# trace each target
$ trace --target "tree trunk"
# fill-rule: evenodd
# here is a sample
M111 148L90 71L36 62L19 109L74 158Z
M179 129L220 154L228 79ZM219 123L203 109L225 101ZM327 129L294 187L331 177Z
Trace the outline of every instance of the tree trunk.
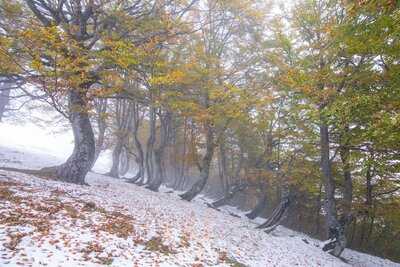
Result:
M122 149L121 155L120 158L120 162L119 173L122 177L123 176L130 170L130 165L131 159L128 149L129 151L129 149L126 144L125 144Z
M116 133L116 143L113 151L112 158L112 166L108 174L110 176L115 178L119 178L121 157L123 150L127 146L129 141L127 137L128 133L131 128L131 126L133 119L133 104L131 101L123 99L124 100L117 100L116 105L116 116L115 118L117 126Z
M183 139L183 144L181 160L181 165L179 171L179 175L176 179L174 187L176 189L182 189L183 185L184 178L185 172L186 159L187 141L187 119L185 116L184 120Z
M366 182L365 203L364 217L362 221L360 233L360 236L359 247L362 248L366 237L367 235L367 222L372 216L371 217L373 202L373 198L372 194L373 190L372 179L372 168L370 163L367 163Z
M209 173L213 155L215 146L214 141L214 134L212 129L210 125L207 125L206 128L207 131L206 136L206 152L202 160L200 175L200 179L191 187L191 189L184 193L180 195L181 198L185 200L190 201L198 195L204 188L206 184L209 177Z
M258 169L262 167L262 165L266 165L267 169L271 169L270 166L273 150L273 145L272 126L271 126L267 135L266 142L266 147L264 152L262 156L258 158L254 165L256 169ZM246 215L249 219L253 219L260 215L262 211L266 208L268 200L267 195L266 182L261 179L265 179L259 177L259 185L262 191L261 196L258 200L257 204L256 205L250 213L246 214ZM267 159L266 163L263 162L266 157Z
M147 175L147 179L146 184L152 183L151 182L154 177L153 176L153 156L155 139L156 129L156 115L155 108L151 107L150 110L149 118L150 130L149 137L147 141L146 150L145 163Z
M114 148L112 155L112 166L110 170L107 174L107 175L115 178L119 178L119 175L120 159L123 147L123 141L121 137L118 137L117 142Z
M269 217L266 222L257 227L259 229L264 229L268 233L274 230L282 221L286 216L288 212L289 207L291 203L291 201L289 195L285 194L278 206L277 206Z
M6 110L6 106L9 104L9 100L10 94L11 89L7 88L7 83L4 83L0 82L0 122L2 121L4 114Z
M219 145L219 153L218 157L219 161L219 178L220 176L221 185L223 190L223 194L226 195L228 194L230 189L229 186L228 172L226 155L226 151L224 141L222 140Z
M95 144L94 135L88 114L86 110L86 105L84 95L76 90L69 91L69 99L70 121L72 126L74 137L74 151L64 164L57 167L56 174L58 178L64 181L79 184L85 184L85 177L92 166L95 152Z
M144 179L145 172L144 165L144 154L141 142L140 142L138 134L139 132L139 128L141 119L139 113L139 104L135 103L133 103L133 121L132 126L133 140L136 151L135 158L136 163L138 167L138 171L136 175L132 178L128 180L128 182L142 184Z
M96 115L96 119L98 127L98 134L95 146L95 154L94 159L91 170L92 169L96 162L100 154L103 149L105 137L105 132L107 127L106 125L105 114L107 110L107 99L99 99L95 101Z
M328 244L324 246L323 250L325 251L329 250L332 255L339 257L346 245L346 239L343 225L340 224L337 219L336 207L335 198L335 186L332 171L330 158L329 137L329 131L328 126L325 119L323 115L321 115L320 132L320 139L321 169L323 177L325 192L325 198L324 209L326 213L326 222L329 233L329 238L333 241Z
M217 208L226 205L237 193L241 192L247 188L247 185L245 184L238 184L240 183L233 185L228 191L222 198L215 201L211 204L213 206L211 207Z
M345 163L344 170L344 215L348 217L351 216L352 206L352 200L353 196L352 189L353 188L352 183L352 179L351 174L348 163Z
M254 219L263 212L265 208L266 208L268 200L267 195L265 188L262 188L262 192L260 197L257 202L256 206L251 210L251 212L246 214L246 216L250 219Z
M320 232L320 213L322 205L322 200L321 202L322 196L322 182L319 187L319 193L316 201L315 216L315 228L316 226L314 233L317 236L319 236Z
M171 118L172 114L166 110L164 117L161 113L160 116L161 127L160 132L160 143L158 147L154 151L154 157L155 169L154 178L149 184L148 188L153 191L158 191L159 188L164 180L163 155L164 156L165 149L168 144L170 128Z
M242 150L242 147L240 147L240 151L239 160L233 175L234 175L233 179L235 182L240 184L241 182L241 180L240 173L243 167L244 158L244 154Z
M105 127L104 130L99 131L99 133L98 137L96 141L95 150L95 154L93 162L92 167L93 168L99 157L102 150L103 150L105 135Z
M344 195L343 202L344 206L343 204L344 210L343 208L344 216L349 219L346 221L350 222L352 207L353 189L351 172L350 159L349 160L350 154L350 150L348 146L348 142L345 140L341 143L340 155L343 166L344 189L343 194ZM349 126L345 126L345 133L347 134L349 130Z
M127 182L132 183L141 183L144 176L143 154L141 158L140 157L136 155L135 160L138 167L138 170L135 176L131 178L129 178Z

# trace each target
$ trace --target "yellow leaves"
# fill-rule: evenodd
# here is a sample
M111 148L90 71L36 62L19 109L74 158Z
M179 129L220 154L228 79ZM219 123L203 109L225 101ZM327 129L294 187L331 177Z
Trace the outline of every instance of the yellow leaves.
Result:
M11 39L6 37L0 36L0 72L7 73L17 73L19 70L19 66L13 62L12 49L13 43Z
M0 0L0 4L1 10L3 16L9 18L16 18L22 14L22 9L20 4L12 1L6 0Z
M165 74L166 75L155 76L150 79L150 83L153 85L160 85L169 86L175 84L179 84L184 82L185 74L180 70L174 70L169 73Z
M106 49L100 52L99 52L98 56L104 60L106 64L113 64L117 66L122 69L128 69L136 65L140 62L145 58L146 54L143 49L136 47L131 43L123 40L115 40L109 39L104 41Z
M38 53L43 52L44 49L48 53L61 53L68 49L70 51L78 49L78 45L64 33L55 26L43 27L32 25L32 27L21 31L19 34L20 39L23 43L25 45L25 49L29 49L31 53L32 52Z
M90 72L96 63L93 59L93 54L90 53L79 43L57 26L44 27L33 24L30 28L25 29L18 32L18 40L21 45L21 52L32 70L41 74L40 83L45 85L41 89L54 93L60 92L61 93L73 88L79 88L92 79Z
M32 60L31 62L31 66L34 70L39 71L43 69L43 65L41 61L40 60L36 58L37 59Z
M202 113L202 108L199 104L194 101L182 99L173 99L169 104L170 107L175 111L180 113L185 116L191 116Z

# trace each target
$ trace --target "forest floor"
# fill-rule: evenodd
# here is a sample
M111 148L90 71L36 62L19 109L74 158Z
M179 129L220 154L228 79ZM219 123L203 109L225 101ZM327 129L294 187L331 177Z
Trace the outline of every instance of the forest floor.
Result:
M391 261L346 249L343 256L347 263L321 251L322 242L282 227L269 234L255 229L256 223L245 218L238 218L228 214L234 209L218 211L208 207L200 200L190 203L179 199L178 195L165 188L158 193L99 174L89 173L87 180L90 186L82 186L44 179L21 173L0 170L0 266L197 266L349 266L400 266ZM43 151L5 140L1 133L2 129L0 124L0 167L37 168L59 163L63 161Z

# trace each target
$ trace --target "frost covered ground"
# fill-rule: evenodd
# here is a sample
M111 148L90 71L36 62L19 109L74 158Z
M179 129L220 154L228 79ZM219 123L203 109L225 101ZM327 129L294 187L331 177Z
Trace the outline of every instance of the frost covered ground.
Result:
M280 227L270 234L254 229L256 223L247 219L230 216L228 212L241 213L233 208L219 212L206 206L200 199L192 203L180 200L176 194L167 192L155 193L120 180L94 173L88 174L87 181L91 186L81 186L43 179L20 173L0 170L0 266L198 266L369 266L400 266L390 261L349 250L345 251L344 256L348 264L321 251L321 243L302 234ZM65 144L68 138L50 136L46 139L47 132L39 131L32 135L29 127L22 128L0 123L0 166L27 168L36 168L53 165L62 162L64 156L68 154L71 144ZM107 168L108 161L104 157L95 168L100 171Z

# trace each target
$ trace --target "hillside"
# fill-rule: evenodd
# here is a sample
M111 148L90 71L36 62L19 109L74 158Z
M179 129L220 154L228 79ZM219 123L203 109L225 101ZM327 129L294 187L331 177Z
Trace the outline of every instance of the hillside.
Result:
M246 218L237 218L223 211L219 212L206 206L199 199L192 203L180 200L177 195L164 188L161 193L155 193L135 185L128 184L121 180L90 172L87 179L90 186L82 186L44 179L16 172L1 170L0 175L0 266L101 266L105 265L118 266L351 266L400 266L390 261L349 250L345 251L343 255L348 264L322 251L321 242L281 227L270 234L254 229L256 224ZM43 144L43 151L39 151L40 144L36 143L35 150L21 139L20 144L5 140L2 136L0 147L0 166L7 166L23 168L35 168L60 162L58 158L45 153L47 144ZM4 123L0 131L11 133Z

